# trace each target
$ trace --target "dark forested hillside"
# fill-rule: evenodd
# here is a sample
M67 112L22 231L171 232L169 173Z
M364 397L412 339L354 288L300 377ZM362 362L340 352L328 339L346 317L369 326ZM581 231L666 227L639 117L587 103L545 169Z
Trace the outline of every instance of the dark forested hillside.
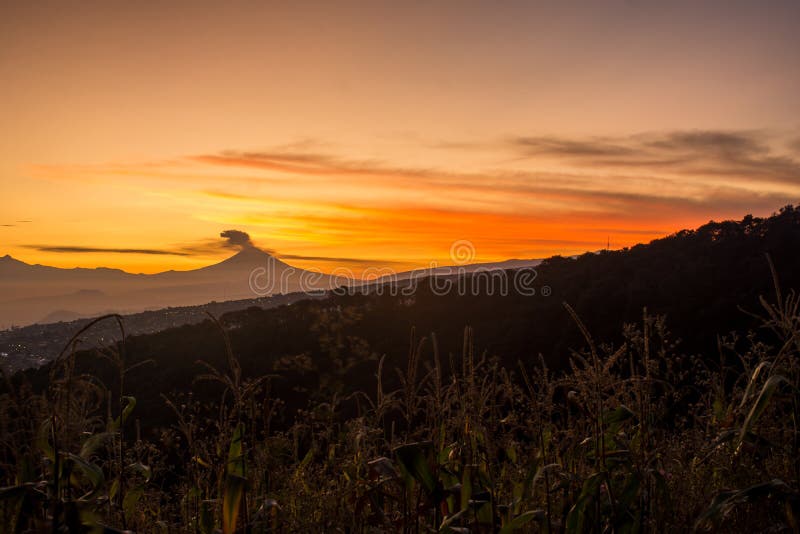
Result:
M744 530L769 523L785 531L800 511L798 443L786 430L796 426L800 318L795 290L800 287L800 211L788 206L773 216L709 224L629 249L545 260L521 293L511 284L505 295L476 274L418 281L414 291L391 291L392 286L375 286L269 309L252 307L197 324L130 338L112 348L66 354L46 367L17 374L2 387L0 474L9 486L1 495L15 500L0 511L21 525L43 525L48 509L34 506L58 469L50 469L57 457L85 475L64 479L87 497L50 491L50 503L93 511L118 525L146 528L157 521L181 531L213 532L215 524L236 524L238 515L221 503L243 502L241 523L265 532L317 529L336 531L412 531L420 523L447 533L459 525L481 532L513 532L529 522L543 532L612 531L661 531L734 525ZM753 499L782 503L734 513ZM475 282L480 291L457 291ZM448 293L441 290L448 280L455 284Z
M439 295L422 279L411 296L381 294L332 295L326 299L300 302L273 309L252 308L224 315L220 320L227 326L235 355L239 358L245 377L275 372L285 378L274 383L283 395L304 403L298 390L319 391L320 383L334 381L342 394L372 387L378 359L385 354L387 368L405 368L411 330L415 327L418 337L435 335L441 355L461 354L465 326L474 330L475 351L499 357L508 366L515 367L518 360L536 362L541 354L551 369L565 368L571 350L584 346L582 335L562 304L570 303L597 340L619 344L625 323L640 322L645 308L650 315L663 315L680 352L717 359L718 337L735 331L743 334L758 325L745 311L759 310L758 295L772 295L773 281L767 256L771 258L783 289L800 288L800 211L789 206L770 218L745 217L742 221L715 222L626 250L588 253L577 258L553 257L538 266L533 295L523 295L511 288L507 295L479 293L459 295L454 282L453 290ZM170 415L159 394L191 389L194 376L203 369L195 362L202 359L219 366L225 365L223 338L210 320L204 323L128 339L126 349L130 363L151 358L154 363L134 370L127 379L127 388L153 416L148 420L167 423ZM97 371L101 362L87 354L78 359L87 370ZM42 385L50 367L34 373Z

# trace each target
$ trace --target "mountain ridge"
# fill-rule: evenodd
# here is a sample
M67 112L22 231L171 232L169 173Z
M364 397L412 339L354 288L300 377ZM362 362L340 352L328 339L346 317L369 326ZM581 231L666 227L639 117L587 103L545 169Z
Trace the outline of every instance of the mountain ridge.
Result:
M295 267L264 250L252 245L246 245L234 254L216 263L190 270L168 270L155 273L133 273L120 269L104 267L88 268L84 267L64 268L24 262L7 254L0 258L0 329L40 323L56 311L78 317L96 316L111 311L130 313L179 306L195 306L215 301L222 302L319 289L331 289L344 283L359 285L394 279L403 280L413 277L537 266L542 260L509 259L499 262L444 266L401 272L371 280L347 280Z
M110 310L141 311L175 306L198 305L210 302L248 298L298 291L301 287L301 278L307 271L290 266L267 252L253 246L246 246L234 254L219 262L196 269L164 271L150 274L129 272L105 267L89 268L62 268L24 262L7 254L0 259L0 329L36 323L56 310L83 316L105 313ZM333 279L326 274L311 281L311 289L332 287ZM250 281L257 269L264 269L260 279L261 285L255 291Z

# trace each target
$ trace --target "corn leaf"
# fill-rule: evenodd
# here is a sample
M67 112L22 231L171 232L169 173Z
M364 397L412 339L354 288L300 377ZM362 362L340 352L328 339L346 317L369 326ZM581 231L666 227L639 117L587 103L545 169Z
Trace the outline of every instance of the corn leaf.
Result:
M519 515L500 529L500 534L511 534L515 531L521 529L532 520L542 520L544 517L544 512L541 510L536 510L534 511L529 511Z
M244 423L239 423L235 429L230 444L223 498L223 534L232 534L235 530L246 481L244 477L245 467L242 442L244 434Z
M394 450L399 462L411 476L419 482L428 494L432 493L436 487L436 480L428 464L426 452L431 448L431 442L420 442L403 445Z
M742 442L747 434L751 429L766 408L775 392L782 383L790 383L786 378L780 375L774 375L769 377L763 386L744 423L740 432L739 441Z

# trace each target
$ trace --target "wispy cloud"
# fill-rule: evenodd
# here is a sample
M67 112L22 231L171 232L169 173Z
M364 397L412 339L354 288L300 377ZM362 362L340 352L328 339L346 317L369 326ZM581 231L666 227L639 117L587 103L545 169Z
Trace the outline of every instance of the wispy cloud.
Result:
M94 253L125 254L162 255L187 256L190 254L184 252L169 250L142 248L120 248L98 247L74 246L36 245L22 245L26 248L44 252L72 254Z
M10 223L0 224L0 227L16 227L20 225L21 224L31 223L33 221L29 220L18 220L13 223Z
M797 138L792 140L787 143L788 148L799 156L800 156L800 137Z
M557 217L585 213L625 215L637 211L651 213L677 211L684 214L708 214L711 207L715 212L733 213L741 211L771 209L784 203L793 195L780 186L772 190L761 187L756 189L741 181L709 183L696 175L659 174L658 164L653 160L632 174L611 166L591 165L592 169L563 173L500 169L466 174L451 174L424 169L416 173L409 169L397 170L387 174L384 167L369 170L364 166L360 167L362 173L370 172L373 176L369 181L352 183L354 178L345 174L333 185L318 182L319 190L302 189L297 199L312 204L319 202L356 206L368 205L396 211L426 207L445 211L513 213L523 211L532 211ZM208 196L232 202L276 205L287 192L275 186L268 195L242 194L231 184L231 190L204 191ZM582 147L579 152L585 155L589 150ZM238 159L238 164L245 165L247 160ZM406 178L401 181L396 178L400 173ZM800 186L789 185L800 193Z
M372 178L439 178L450 174L440 169L432 169L408 167L399 167L378 159L355 160L342 158L326 154L271 151L242 151L229 150L216 154L197 155L187 158L191 161L218 166L254 168L266 171L274 171L308 177L325 177L340 176Z
M769 181L796 185L800 184L800 161L788 155L775 153L770 144L771 134L759 131L692 130L641 134L623 137L599 137L573 138L552 136L516 137L509 140L508 145L518 156L527 158L550 157L558 159L567 164L593 168L599 171L605 169L637 169L656 174L671 173L681 175L687 178L720 177L748 180Z
M403 262L389 261L385 259L379 259L375 258L371 259L362 258L344 257L314 256L293 254L276 254L282 260L301 260L307 262L318 262L340 264L353 264L358 265L379 264L384 265L403 264Z

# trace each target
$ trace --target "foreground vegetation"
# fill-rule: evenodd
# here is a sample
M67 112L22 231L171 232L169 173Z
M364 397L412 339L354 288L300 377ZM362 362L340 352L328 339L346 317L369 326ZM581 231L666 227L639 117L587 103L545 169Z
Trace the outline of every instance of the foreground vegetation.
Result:
M584 336L585 350L571 354L569 371L553 375L541 361L507 369L496 360L474 354L471 329L465 330L462 356L441 358L435 336L419 338L412 332L407 368L397 371L378 361L374 389L343 398L325 387L290 426L276 430L270 422L282 402L270 394L272 376L244 377L221 324L219 334L226 340L227 368L217 369L207 363L195 380L219 382L223 395L211 406L187 396L163 399L174 412L174 427L164 428L158 440L142 440L135 398L125 395L125 344L104 353L119 370L113 391L90 375L74 373L76 353L68 350L51 369L50 387L42 394L11 385L2 400L2 488L0 496L2 531L107 532L126 529L144 532L287 532L317 530L336 532L586 532L627 532L729 528L739 530L798 531L800 455L798 449L800 322L797 294L782 295L778 285L772 303L763 300L763 326L772 333L773 343L733 338L720 339L718 363L677 355L663 319L645 314L638 325L626 325L621 347L598 345L571 307L565 306ZM398 372L400 388L384 390L384 375ZM347 414L346 401L355 401L356 412Z
M370 296L334 297L272 310L251 310L150 336L126 338L123 319L112 315L84 327L50 366L5 378L0 387L0 532L449 532L540 532L797 531L800 511L800 388L800 297L789 288L799 286L794 244L800 242L800 212L788 208L772 218L713 224L633 250L549 261L539 273L556 291L554 298L436 297L419 292L413 301ZM122 341L102 350L80 351L79 340L96 326L116 323ZM776 264L785 268L779 277L763 253L778 250ZM645 298L653 299L651 308L628 313ZM766 278L775 287L759 299ZM477 325L456 333L453 323ZM614 336L607 325L626 323Z

